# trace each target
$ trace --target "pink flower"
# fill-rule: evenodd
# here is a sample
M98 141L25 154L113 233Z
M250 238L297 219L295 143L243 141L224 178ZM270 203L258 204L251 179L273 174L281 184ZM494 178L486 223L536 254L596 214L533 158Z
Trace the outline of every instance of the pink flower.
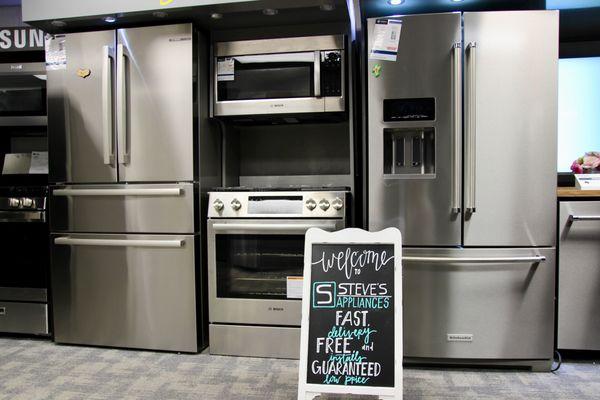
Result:
M586 169L595 169L599 167L600 165L600 158L597 154L599 153L595 152L589 152L591 153L586 153L586 154L583 158L583 167Z
M578 162L578 160L575 160L570 167L572 172L575 174L582 174L583 172L583 167Z

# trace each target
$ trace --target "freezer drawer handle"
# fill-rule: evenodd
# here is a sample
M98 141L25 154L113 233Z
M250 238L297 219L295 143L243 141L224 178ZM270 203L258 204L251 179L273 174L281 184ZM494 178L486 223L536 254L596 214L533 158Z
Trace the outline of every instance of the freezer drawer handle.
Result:
M240 223L216 223L212 226L215 231L238 231L245 230L266 231L271 232L275 231L286 232L303 232L311 228L317 228L330 231L335 229L335 223L327 224L262 224Z
M145 240L123 239L89 239L65 237L59 237L54 240L55 245L95 246L116 247L135 247L158 248L180 248L184 246L186 240Z
M479 257L467 258L441 257L414 257L408 256L402 257L403 261L416 262L439 263L537 263L547 261L545 256L537 255L539 256L519 257L485 257L477 258Z
M140 188L138 189L57 189L52 192L54 196L180 196L183 191L181 188Z
M569 215L569 222L580 221L600 221L600 215L583 216L573 215Z

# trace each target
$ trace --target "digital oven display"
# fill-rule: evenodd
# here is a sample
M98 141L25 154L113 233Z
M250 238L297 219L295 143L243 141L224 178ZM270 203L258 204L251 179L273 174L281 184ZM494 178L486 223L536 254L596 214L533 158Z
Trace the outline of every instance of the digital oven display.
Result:
M282 214L293 214L302 215L303 209L303 196L250 196L249 199L248 210L248 214L275 214L273 215Z

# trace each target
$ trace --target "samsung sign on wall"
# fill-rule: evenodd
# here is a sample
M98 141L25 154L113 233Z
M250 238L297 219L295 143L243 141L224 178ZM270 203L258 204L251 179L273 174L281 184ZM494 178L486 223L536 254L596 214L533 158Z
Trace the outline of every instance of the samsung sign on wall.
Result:
M44 32L38 29L26 27L15 27L13 28L0 28L0 51L23 51L44 50Z

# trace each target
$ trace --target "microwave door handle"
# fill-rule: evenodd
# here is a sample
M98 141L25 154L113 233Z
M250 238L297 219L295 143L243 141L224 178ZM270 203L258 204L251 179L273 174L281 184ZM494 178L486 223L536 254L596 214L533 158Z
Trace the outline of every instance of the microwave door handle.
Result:
M314 54L314 96L318 98L322 96L321 89L321 52L319 51L315 51Z
M102 120L103 142L103 161L105 165L114 165L114 151L113 128L112 99L112 57L110 53L110 46L107 45L103 46L102 71Z
M126 64L127 58L125 54L125 49L123 44L118 44L117 47L117 125L119 153L119 163L126 166L130 161L130 155L128 151L127 134L127 93L126 70Z

